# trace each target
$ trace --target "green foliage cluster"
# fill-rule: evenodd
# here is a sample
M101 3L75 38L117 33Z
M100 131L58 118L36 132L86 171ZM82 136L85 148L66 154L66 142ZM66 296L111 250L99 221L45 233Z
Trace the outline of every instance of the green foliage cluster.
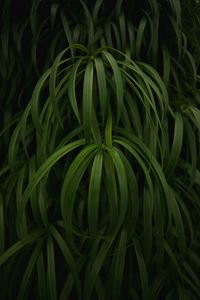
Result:
M120 300L124 299L137 300L198 300L200 296L200 144L200 77L199 73L200 57L200 6L198 1L186 0L163 0L127 1L119 0L108 3L102 0L90 1L48 1L32 0L20 1L17 12L13 1L9 0L3 2L0 48L0 124L0 149L1 153L0 172L0 300L46 299L51 300Z

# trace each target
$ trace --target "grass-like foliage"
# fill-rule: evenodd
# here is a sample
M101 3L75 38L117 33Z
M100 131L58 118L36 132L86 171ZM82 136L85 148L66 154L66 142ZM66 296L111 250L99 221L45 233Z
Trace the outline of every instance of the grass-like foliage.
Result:
M0 50L0 116L1 120L0 143L1 156L0 169L0 300L48 299L53 300L175 300L198 300L200 296L200 106L199 74L200 56L199 38L200 34L200 2L191 0L176 0L114 1L113 5L101 0L91 1L46 1L31 0L20 1L19 12L15 11L12 1L4 1L2 12L2 26Z

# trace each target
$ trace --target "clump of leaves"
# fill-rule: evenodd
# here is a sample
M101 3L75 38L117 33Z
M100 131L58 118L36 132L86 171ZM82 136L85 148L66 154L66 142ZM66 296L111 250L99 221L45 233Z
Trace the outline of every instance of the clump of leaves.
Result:
M136 5L137 17L131 4L118 1L112 9L101 1L97 0L94 4L90 2L75 1L72 11L67 10L67 4L59 3L42 4L38 1L31 1L30 16L23 16L23 22L15 21L18 25L13 27L9 14L13 11L10 2L4 8L4 27L0 51L4 54L4 62L1 73L5 83L2 93L5 100L2 105L6 109L3 119L3 128L1 132L3 155L0 173L1 180L0 201L0 273L2 280L1 299L26 299L30 297L41 299L123 299L198 299L200 292L199 272L200 268L199 251L199 191L200 179L199 144L200 120L199 101L198 48L194 41L198 34L197 17L190 23L194 30L191 36L186 11L190 1L171 1L167 4L157 1L144 1L142 9ZM32 37L30 56L23 56L23 39L27 34ZM44 40L49 46L43 63L41 46ZM47 5L49 13L42 14L42 5ZM20 86L18 95L12 81ZM169 31L163 30L165 21L169 27ZM196 3L196 16L200 5ZM22 84L25 75L28 83ZM12 56L14 63L8 64ZM25 99L31 95L30 102Z

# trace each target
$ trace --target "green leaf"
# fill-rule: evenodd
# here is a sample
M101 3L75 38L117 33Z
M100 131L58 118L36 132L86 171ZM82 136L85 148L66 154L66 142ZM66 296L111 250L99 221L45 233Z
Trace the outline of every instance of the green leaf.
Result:
M200 127L200 111L197 107L191 106L189 106L187 110L185 112L194 124L198 129L199 131Z
M31 256L25 272L20 284L18 298L16 299L20 300L27 299L28 296L30 296L30 291L31 277L33 276L34 268L35 270L37 260L40 253L42 244L40 240L36 246Z
M175 124L173 142L171 152L169 157L168 160L167 166L165 171L166 177L170 177L175 169L177 164L180 157L181 150L182 146L183 138L183 121L182 116L179 112L175 113Z
M105 152L104 153L104 164L105 182L106 192L108 196L109 208L109 216L110 228L110 232L114 231L117 225L119 212L118 201L118 197L117 182L115 169L114 164L111 157Z
M131 147L130 142L121 138L117 137L119 139L115 139L114 142L121 145L131 153L141 167L145 175L148 185L150 192L151 197L153 197L153 186L151 178L148 171L147 167L144 162L141 158L140 156L134 147Z
M38 290L39 300L42 300L47 298L47 294L46 277L46 273L44 261L44 256L42 251L41 250L37 261L37 274Z
M97 231L98 225L99 205L101 186L102 167L103 163L103 155L102 151L95 155L94 161L92 167L90 179L88 195L88 217L89 231L91 235L95 235Z
M110 106L109 106L108 110L107 119L105 131L105 142L106 146L111 148L112 146L112 116Z
M128 186L129 194L129 199L127 216L126 221L127 225L127 231L133 233L138 220L139 206L139 197L138 184L137 179L130 161L123 152L118 149L117 150L118 152L123 161L127 177Z
M21 123L19 122L15 128L15 129L11 137L10 142L9 148L8 151L8 162L9 166L11 169L14 168L16 159L16 153L18 149L19 145L19 138L21 130Z
M145 187L144 186L143 195L143 218L144 234L143 232L144 238L144 258L146 263L149 264L151 260L153 244L153 218L154 202L149 193L148 189Z
M125 271L125 260L126 256L127 238L127 234L126 230L123 229L121 232L115 251L116 251L113 259L114 261L114 265L112 270L112 274L110 274L110 276L112 279L112 295L113 299L120 299L122 282L123 280L123 275Z
M60 11L60 16L61 20L65 33L68 43L69 46L71 46L73 42L72 36L72 32L71 32L68 19L66 17L65 13L62 11ZM74 58L74 51L73 47L70 47L70 50L72 58Z
M137 153L141 155L142 158L153 172L161 186L167 201L168 197L169 187L164 174L161 167L159 163L155 158L153 154L149 151L148 147L138 138L134 135L127 132L122 129L118 129L120 133L128 138L128 140L124 140L124 138L117 136L117 138L119 138L125 142L126 143L122 145L125 147L130 151L136 150L136 152L134 151L134 155L137 155L137 159L145 173L145 175L148 180L148 185L150 192L151 190L151 195L153 195L152 189L152 185L149 180L149 176L145 170L146 166L144 168L144 163L142 162L137 154Z
M118 225L116 229L116 231L119 230L125 220L127 212L128 204L128 189L127 178L124 165L122 160L117 150L118 149L114 147L112 148L107 148L108 153L110 156L114 164L116 171L118 180L120 195L119 212L119 216Z
M51 300L56 300L57 298L57 288L56 277L55 260L55 256L54 245L52 237L49 237L47 241L47 279L48 297Z
M183 119L184 125L185 128L188 141L188 151L190 155L191 163L191 175L190 173L191 185L189 186L192 186L195 180L195 177L197 169L197 144L195 132L190 122L187 118L184 117Z
M3 253L0 256L0 266L4 264L10 257L16 254L21 250L28 245L30 245L36 241L43 235L44 231L45 230L34 230L33 232L29 234L25 237L14 244Z
M40 121L39 106L39 99L41 91L45 84L45 83L50 75L51 69L48 69L42 76L39 80L34 89L33 92L31 100L31 109L33 122L37 132L41 135L43 131L43 129ZM63 52L64 54L64 51Z
M95 2L95 3L93 11L93 15L94 23L98 23L97 22L99 11L101 7L103 0L98 0L96 1Z
M64 179L61 192L61 211L63 219L65 224L65 228L69 230L71 227L71 225L73 217L73 210L75 199L76 194L79 187L80 182L87 168L95 154L99 149L99 145L88 145L76 156L69 167Z
M40 220L39 207L38 208L37 194L37 190L34 190L31 194L30 199L31 207L34 219L38 221ZM29 162L29 171L28 178L29 182L31 182L35 173L36 169L36 161L35 156L32 156L32 157Z
M65 50L58 55L53 64L51 68L50 76L49 80L49 84L50 100L52 104L53 109L61 127L62 128L63 128L62 119L61 121L60 111L57 102L57 96L56 81L58 74L58 69L61 64L62 64L61 59L64 54L67 51ZM64 76L67 78L68 77L68 73Z
M162 50L163 56L163 73L162 77L165 84L167 86L169 85L170 75L170 69L171 65L170 58L170 54L166 46L163 46Z
M182 257L185 257L186 253L186 240L184 224L182 217L181 212L179 208L179 204L177 200L176 192L171 188L169 188L169 199L171 199L168 203L169 210L171 213L173 217L175 225L175 229L176 235L178 242L179 250Z
M120 70L120 69L115 59L110 53L106 51L102 51L103 55L105 56L109 63L112 69L114 77L114 80L116 88L117 107L117 124L118 124L121 114L124 103L124 92L122 76Z
M95 57L95 65L97 77L98 87L100 102L102 118L103 123L104 125L107 109L108 105L107 98L107 90L106 79L106 75L104 65L101 59L97 57L96 59Z
M31 195L31 194L38 184L42 179L50 170L55 164L56 162L68 153L84 144L86 142L82 139L77 141L69 143L69 144L62 147L53 153L40 167L36 172L32 180L27 187L24 193L21 201L21 205L19 215L21 218L24 211L24 210L29 199Z
M85 3L82 0L80 1L83 7L83 9L85 16L88 28L87 27L88 31L88 47L91 48L89 47L93 46L94 42L94 26L92 17L88 8Z
M95 260L90 269L89 272L85 278L85 281L83 293L84 299L87 300L91 299L91 295L94 288L94 286L100 272L109 250L113 243L114 239L114 237L110 239L103 241L99 248L98 252L96 254Z
M85 58L86 57L82 57L75 63L70 73L69 77L68 88L68 92L69 98L71 105L76 117L77 117L78 122L81 123L79 110L77 102L76 93L76 89L77 89L76 85L77 73L80 66Z
M52 225L50 226L50 230L59 247L64 259L65 260L67 265L69 268L74 280L78 295L78 299L80 300L81 298L81 289L80 278L79 280L77 269L78 271L78 267L67 243L63 238L56 228Z
M147 267L146 267L142 252L142 250L138 240L134 240L134 247L136 255L139 271L141 287L142 289L142 299L145 300L150 300L150 296L149 289L148 280Z
M60 295L59 300L64 300L68 299L69 296L72 291L73 286L74 284L74 280L72 275L71 272L68 276L68 277L62 289L62 291ZM77 264L78 272L83 268L85 261L85 257L80 257L80 260L79 258Z
M83 123L85 131L85 136L87 143L90 139L90 133L91 129L93 126L93 115L92 117L93 109L93 73L94 69L93 62L89 62L86 67L85 71L83 89Z
M18 177L17 185L16 190L16 201L17 215L18 213L19 215L22 204L22 197L24 182L25 177L26 179L26 164L20 171ZM18 234L20 237L28 235L27 234L27 220L25 210L24 212L21 221L22 222L17 222L17 226Z
M170 246L167 242L168 241L164 241L164 247L166 252L175 268L180 278L181 281L183 278L183 272L182 272L180 264L178 263L176 254L174 253Z
M145 17L142 17L139 24L137 31L136 42L135 46L136 50L135 49L136 53L136 58L139 59L140 59L141 53L142 41L143 43L145 39L144 36L145 29L147 25L147 21Z

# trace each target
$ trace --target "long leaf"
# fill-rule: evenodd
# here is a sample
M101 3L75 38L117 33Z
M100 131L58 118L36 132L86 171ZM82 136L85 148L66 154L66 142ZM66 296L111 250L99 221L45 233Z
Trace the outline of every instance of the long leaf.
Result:
M100 195L101 185L102 167L103 163L103 154L104 153L100 152L95 156L91 172L89 188L88 195L88 218L89 230L92 235L95 235L97 231L98 224L99 206Z
M40 181L50 170L56 162L68 153L73 150L79 147L85 143L84 139L69 143L68 145L62 147L59 149L48 158L38 170L35 174L32 180L32 181L27 187L23 195L21 206L20 213L19 217L22 216L24 210L27 203L32 192L36 187Z

